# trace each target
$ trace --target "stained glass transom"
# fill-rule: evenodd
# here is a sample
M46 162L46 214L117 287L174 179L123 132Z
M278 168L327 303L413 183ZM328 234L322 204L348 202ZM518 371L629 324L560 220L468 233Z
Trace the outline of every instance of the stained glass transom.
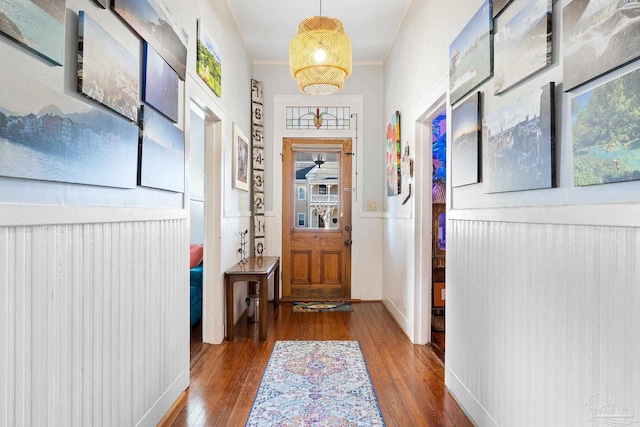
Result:
M335 130L350 129L350 107L310 107L286 107L286 129L315 129Z

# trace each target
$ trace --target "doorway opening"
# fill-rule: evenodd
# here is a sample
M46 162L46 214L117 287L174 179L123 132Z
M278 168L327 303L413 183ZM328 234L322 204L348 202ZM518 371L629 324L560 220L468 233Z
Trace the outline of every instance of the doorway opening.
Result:
M188 154L188 181L186 198L190 243L201 246L199 271L194 274L190 264L190 300L189 313L190 321L191 363L194 363L206 348L205 344L216 344L222 342L224 335L224 293L223 284L220 278L222 274L220 250L222 193L221 156L221 134L223 113L197 85L191 85L191 93L185 112L185 137L189 147ZM189 263L197 265L197 259Z
M313 139L285 138L283 142L283 193L282 218L283 224L282 281L283 301L321 301L346 300L351 298L351 219L352 139Z
M445 270L446 266L446 166L447 162L446 149L447 119L445 110L441 110L431 121L432 143L432 162L433 166L431 179L432 195L432 275L431 347L438 356L444 363L445 346L446 286Z
M202 348L202 324L204 252L205 228L205 172L206 118L205 112L193 100L190 104L189 159L189 214L190 236L190 312L189 310L191 332L190 339L190 353L192 361L196 358Z
M446 191L447 165L446 143L447 137L447 101L448 75L444 75L414 112L416 136L416 159L418 163L416 170L416 181L425 184L419 186L416 195L416 213L414 223L418 237L416 241L415 324L414 339L415 344L427 344L444 363L446 304L446 260L445 256L446 244L446 213L448 204Z

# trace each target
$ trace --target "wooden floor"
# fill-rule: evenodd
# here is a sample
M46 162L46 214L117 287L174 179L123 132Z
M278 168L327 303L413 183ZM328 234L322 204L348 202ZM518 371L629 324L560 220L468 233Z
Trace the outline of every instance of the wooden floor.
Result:
M440 360L444 362L445 344L445 331L436 331L432 330L431 339L431 345L430 343L431 348L436 354Z
M473 426L444 386L444 369L440 360L425 345L412 345L381 303L354 303L354 312L312 313L292 313L291 304L283 303L274 315L273 306L269 305L268 339L264 342L257 342L258 327L242 318L236 329L234 342L225 342L220 345L192 345L191 383L186 395L165 418L165 426L243 426L246 422L264 370L276 340L356 340L360 342L386 425L391 426Z

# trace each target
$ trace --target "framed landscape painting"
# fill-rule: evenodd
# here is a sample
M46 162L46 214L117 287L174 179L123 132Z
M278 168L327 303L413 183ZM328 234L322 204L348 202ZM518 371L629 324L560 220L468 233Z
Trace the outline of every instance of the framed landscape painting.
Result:
M470 21L449 47L449 58L450 100L451 104L455 103L477 86L492 76L493 72L492 50L493 46L492 35L493 23L490 0L486 0Z
M171 191L183 193L185 188L185 145L183 132L162 115L150 108L141 106L142 124L142 137L140 153L139 185Z
M483 175L484 193L492 193L550 188L555 186L554 127L554 98L555 84L551 82L525 96L503 109L488 115L486 121L488 140L484 142Z
M198 38L197 43L197 73L207 85L213 91L216 96L221 97L221 58L218 50L212 38L203 26L201 20L198 20L197 25Z
M452 110L452 136L451 173L452 187L457 187L470 184L478 183L480 174L479 163L479 158L481 142L480 109L480 92L477 92L461 103Z
M80 100L53 90L46 86L0 67L0 80L14 82L10 90L0 90L0 175L9 177L123 188L136 188L138 145L138 125L115 115L90 106Z
M0 32L11 39L56 65L63 65L63 51L65 40L65 16L66 4L65 0L1 0L0 5Z
M494 38L495 71L494 84L494 95L502 93L534 74L550 65L552 58L552 22L551 18L552 6L552 0L526 0L525 6L512 19L505 23L499 17L496 21L496 32Z
M138 60L103 29L84 11L79 11L78 41L78 69L77 90L82 94L106 106L134 122L138 122L138 97L139 75Z
M233 163L232 174L233 172L232 187L235 189L243 191L249 191L249 160L250 148L249 141L245 134L244 134L234 122L233 131Z
M640 122L637 115L640 110L640 70L636 70L578 96L572 99L572 136L574 164L574 182L576 186L583 186L636 180L640 180Z
M188 36L175 17L161 0L111 0L111 9L137 34L145 41L151 44L164 59L178 74L183 81L186 76L186 68Z
M604 0L595 1L583 0L574 0L563 8L563 80L564 90L568 91L601 76L606 73L622 66L640 57L640 2L636 1Z
M142 100L163 114L174 122L178 122L179 108L179 79L178 75L148 43L144 43L143 50L143 66L144 68L142 90Z

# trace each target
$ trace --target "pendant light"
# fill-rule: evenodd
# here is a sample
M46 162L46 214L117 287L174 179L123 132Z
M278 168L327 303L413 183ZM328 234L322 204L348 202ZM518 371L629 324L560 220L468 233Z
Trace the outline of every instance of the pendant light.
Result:
M342 22L335 18L322 16L322 5L320 0L320 15L305 19L298 26L298 34L290 41L289 56L289 62L291 75L297 82L297 86L302 92L313 95L325 95L339 91L344 87L345 79L349 77L352 71L352 56L351 41L345 33Z

